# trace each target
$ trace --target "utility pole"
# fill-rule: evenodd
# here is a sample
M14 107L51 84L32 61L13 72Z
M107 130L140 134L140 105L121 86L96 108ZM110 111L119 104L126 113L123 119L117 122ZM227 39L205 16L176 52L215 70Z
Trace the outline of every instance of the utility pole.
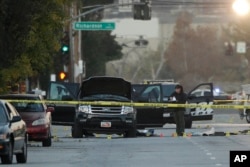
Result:
M70 48L70 76L69 74L70 79L69 77L70 82L75 82L74 71L75 58L74 51L74 40L73 29L72 22L70 22L69 25L69 32ZM73 6L71 3L70 12L70 16L72 19L73 15Z

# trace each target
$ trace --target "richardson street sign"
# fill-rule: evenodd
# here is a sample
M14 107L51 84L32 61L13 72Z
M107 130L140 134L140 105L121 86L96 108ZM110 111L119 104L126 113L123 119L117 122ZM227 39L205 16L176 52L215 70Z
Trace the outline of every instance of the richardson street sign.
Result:
M103 31L107 31L114 30L115 28L115 23L113 22L74 22L73 28L76 30L94 31L99 31L99 30Z

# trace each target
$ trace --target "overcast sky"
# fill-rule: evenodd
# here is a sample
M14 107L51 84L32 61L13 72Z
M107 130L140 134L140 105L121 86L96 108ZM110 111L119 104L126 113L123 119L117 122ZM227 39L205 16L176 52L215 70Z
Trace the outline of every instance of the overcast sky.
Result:
M122 19L104 20L107 21L111 21L116 23L116 28L112 33L119 37L122 36L128 38L138 38L139 35L142 35L146 37L147 38L158 38L159 36L159 22L157 18L152 18L151 20L143 21L138 21L131 18L132 19Z

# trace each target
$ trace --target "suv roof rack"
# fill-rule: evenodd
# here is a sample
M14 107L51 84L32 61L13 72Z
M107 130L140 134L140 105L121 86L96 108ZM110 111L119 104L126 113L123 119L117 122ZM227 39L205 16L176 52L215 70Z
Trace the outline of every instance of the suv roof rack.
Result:
M162 83L174 83L174 79L168 79L166 80L144 80L144 84L149 84Z

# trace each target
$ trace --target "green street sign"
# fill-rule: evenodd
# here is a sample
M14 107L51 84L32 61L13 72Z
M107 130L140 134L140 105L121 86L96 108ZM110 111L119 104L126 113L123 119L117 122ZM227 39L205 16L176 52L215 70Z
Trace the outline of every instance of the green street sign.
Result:
M76 30L94 31L99 31L99 30L103 31L107 31L114 30L115 28L115 23L113 22L75 22L73 28Z

